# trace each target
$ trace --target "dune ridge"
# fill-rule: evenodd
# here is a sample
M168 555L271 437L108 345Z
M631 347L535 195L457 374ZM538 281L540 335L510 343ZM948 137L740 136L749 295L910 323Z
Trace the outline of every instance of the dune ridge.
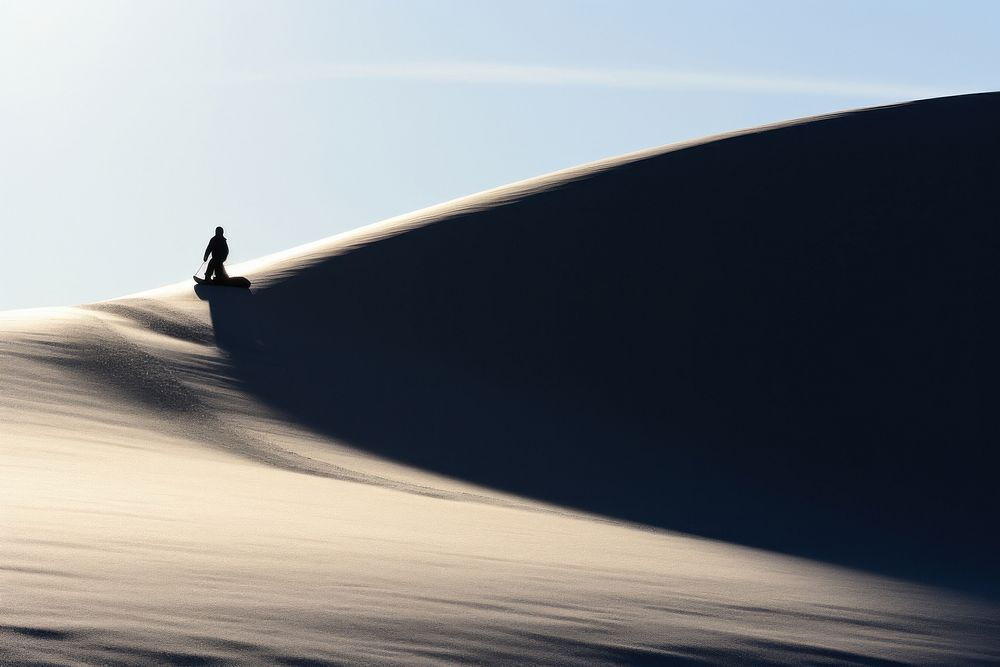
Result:
M130 664L729 663L960 663L1000 659L991 527L997 517L992 465L994 372L993 263L1000 96L989 94L932 100L768 126L603 161L473 196L231 269L252 277L251 292L177 285L101 304L0 314L0 460L6 475L0 494L1 662Z
M993 485L995 426L990 409L1000 365L993 343L1000 328L993 306L997 156L996 93L895 105L767 126L624 156L500 188L368 228L245 268L260 286L253 299L220 298L210 305L217 334L248 390L318 429L382 455L503 490L634 521L974 589L999 585L989 554L997 545L987 526L1000 510ZM245 328L266 321L260 336L297 349L272 355L288 371L277 381L260 368L257 351L244 354ZM369 407L382 403L405 425L392 430ZM535 454L541 452L563 468L555 481ZM604 457L602 442L622 440L616 457ZM332 401L309 392L324 382ZM492 433L478 425L499 421Z

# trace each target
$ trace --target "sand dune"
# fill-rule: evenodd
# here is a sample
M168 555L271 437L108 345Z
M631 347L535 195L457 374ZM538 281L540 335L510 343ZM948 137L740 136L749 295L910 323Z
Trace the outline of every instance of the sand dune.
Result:
M997 608L994 384L998 319L993 313L1000 95L940 99L777 125L631 155L508 186L230 269L254 279L252 292L183 284L87 307L0 313L0 423L3 429L0 543L2 661L10 663L107 664L308 664L788 662L941 663L1000 660L1000 615Z

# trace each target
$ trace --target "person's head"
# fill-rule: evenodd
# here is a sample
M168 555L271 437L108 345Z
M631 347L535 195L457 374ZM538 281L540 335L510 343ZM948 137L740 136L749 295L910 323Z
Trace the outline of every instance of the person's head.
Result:
M220 227L216 227L215 232L216 236L221 236L225 233L223 227L219 226Z

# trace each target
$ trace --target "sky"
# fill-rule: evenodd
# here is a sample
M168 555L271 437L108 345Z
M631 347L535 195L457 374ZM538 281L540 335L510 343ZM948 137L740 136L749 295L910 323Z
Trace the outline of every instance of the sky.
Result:
M998 89L1000 2L853 1L487 0L141 0L0 0L0 310L93 302L190 279L217 224L225 227L234 264L475 192L594 160L734 129L833 111L943 95Z

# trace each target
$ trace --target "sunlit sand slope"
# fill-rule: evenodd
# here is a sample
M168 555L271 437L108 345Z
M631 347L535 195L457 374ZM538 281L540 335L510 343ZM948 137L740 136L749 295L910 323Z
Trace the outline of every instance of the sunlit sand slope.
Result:
M929 589L716 542L624 526L489 492L384 462L298 428L242 394L227 373L227 360L213 342L206 304L193 296L9 316L2 321L3 470L0 558L4 592L0 644L7 663L210 664L215 661L299 664L327 661L422 664L453 661L574 663L666 661L673 658L775 661L896 659L939 663L1000 656L996 609Z
M994 602L955 591L991 582L974 550L989 547L996 499L974 454L990 434L987 336L997 324L986 308L991 228L985 219L996 144L996 97L986 95L838 116L622 158L504 188L243 266L257 286L253 292L179 285L111 303L0 314L0 581L0 661L15 664L313 664L786 662L943 663L1000 660L1000 611Z

